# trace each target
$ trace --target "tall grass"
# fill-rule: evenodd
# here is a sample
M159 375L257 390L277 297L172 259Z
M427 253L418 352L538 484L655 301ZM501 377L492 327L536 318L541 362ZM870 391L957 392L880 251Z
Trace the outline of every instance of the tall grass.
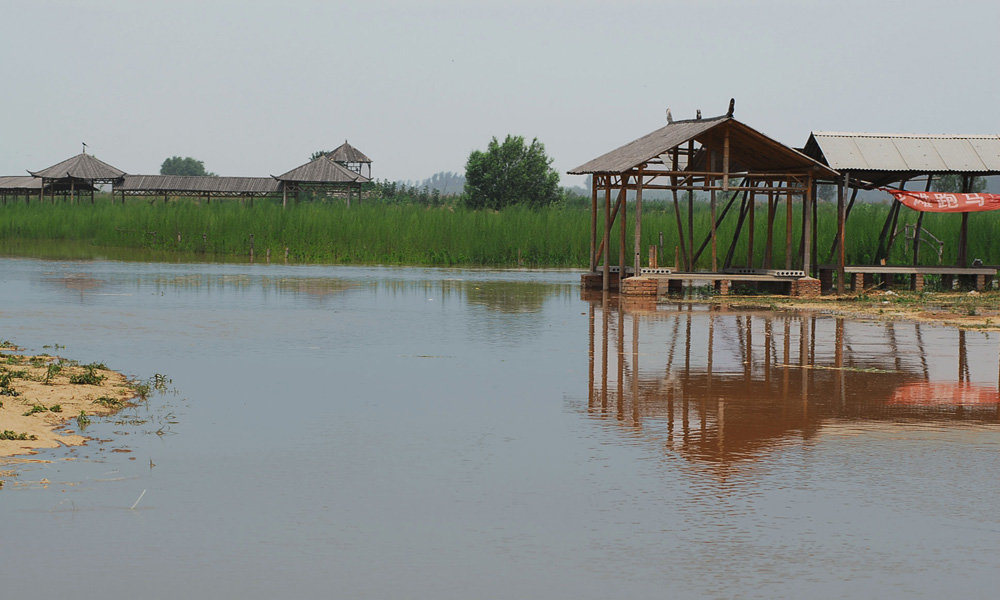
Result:
M349 207L335 203L304 203L286 208L272 202L259 201L251 206L230 201L205 204L183 199L166 204L132 200L125 206L100 197L96 204L9 203L0 207L0 252L70 258L101 254L122 258L133 252L137 257L202 256L215 260L229 258L244 259L250 255L251 234L256 258L262 261L269 249L273 260L283 259L286 247L293 262L379 264L562 267L586 267L589 261L590 208L566 206L532 210L512 207L499 212L467 210L459 206L425 206L403 203L368 203ZM888 204L856 204L849 222L846 251L848 263L872 263ZM679 243L672 203L648 202L643 206L642 255L664 235L659 264L672 266ZM1000 216L994 213L972 214L969 220L969 259L979 258L988 264L1000 264L1000 247L992 235L1000 226ZM960 215L926 213L922 226L945 241L944 265L956 262ZM822 202L818 207L816 263L831 262L830 247L836 232L836 205ZM779 205L774 225L772 266L778 268L785 266L785 206ZM757 202L753 267L763 264L767 220L766 202ZM722 265L737 227L739 201L718 229L718 261ZM694 202L695 246L696 250L709 231L710 213L707 201ZM911 263L911 246L899 233L888 262ZM793 265L798 266L801 237L801 206L793 209ZM748 236L745 230L734 249L733 266L748 265ZM609 250L612 264L618 264L618 223L614 224ZM925 246L921 250L921 264L937 264L937 253ZM897 228L916 221L917 212L903 210ZM696 266L703 269L711 265L711 249L706 247ZM629 206L628 231L632 231L635 207ZM631 263L632 241L626 243L626 262Z

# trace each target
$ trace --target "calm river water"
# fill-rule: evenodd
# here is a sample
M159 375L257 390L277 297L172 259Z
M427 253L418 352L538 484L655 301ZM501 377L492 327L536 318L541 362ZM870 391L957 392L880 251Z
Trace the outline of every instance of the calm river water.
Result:
M694 598L991 597L1000 583L1000 434L997 405L1000 335L925 325L847 321L824 315L633 303L581 296L577 273L259 265L158 264L0 259L0 338L83 362L100 361L137 378L166 374L172 387L145 405L91 424L86 433L100 440L81 448L41 452L44 462L20 464L0 492L0 587L4 597L141 598Z

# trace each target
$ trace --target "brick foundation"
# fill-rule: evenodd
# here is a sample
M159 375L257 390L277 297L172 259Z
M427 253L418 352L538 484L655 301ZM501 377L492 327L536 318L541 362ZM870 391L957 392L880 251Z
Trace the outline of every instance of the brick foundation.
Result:
M804 277L790 283L790 295L795 297L812 298L821 296L821 283L819 279L808 277Z
M658 296L658 282L655 278L641 277L630 277L625 279L623 283L622 294L627 296L654 297Z

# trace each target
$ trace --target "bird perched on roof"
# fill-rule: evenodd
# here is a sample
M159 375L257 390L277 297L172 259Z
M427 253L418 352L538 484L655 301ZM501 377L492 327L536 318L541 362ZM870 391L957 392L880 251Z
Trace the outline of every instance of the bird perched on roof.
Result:
M672 124L673 123L673 119L671 111L669 107L666 110L666 116L668 124Z
M727 118L731 118L733 117L735 104L735 100L736 99L732 98L730 99L729 108L727 114L726 113Z

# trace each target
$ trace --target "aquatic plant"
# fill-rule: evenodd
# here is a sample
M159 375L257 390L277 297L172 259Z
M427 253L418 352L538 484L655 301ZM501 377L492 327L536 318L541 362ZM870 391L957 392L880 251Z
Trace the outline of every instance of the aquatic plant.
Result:
M72 384L99 385L105 378L105 376L96 373L94 365L87 365L84 372L82 373L70 376L69 381Z

